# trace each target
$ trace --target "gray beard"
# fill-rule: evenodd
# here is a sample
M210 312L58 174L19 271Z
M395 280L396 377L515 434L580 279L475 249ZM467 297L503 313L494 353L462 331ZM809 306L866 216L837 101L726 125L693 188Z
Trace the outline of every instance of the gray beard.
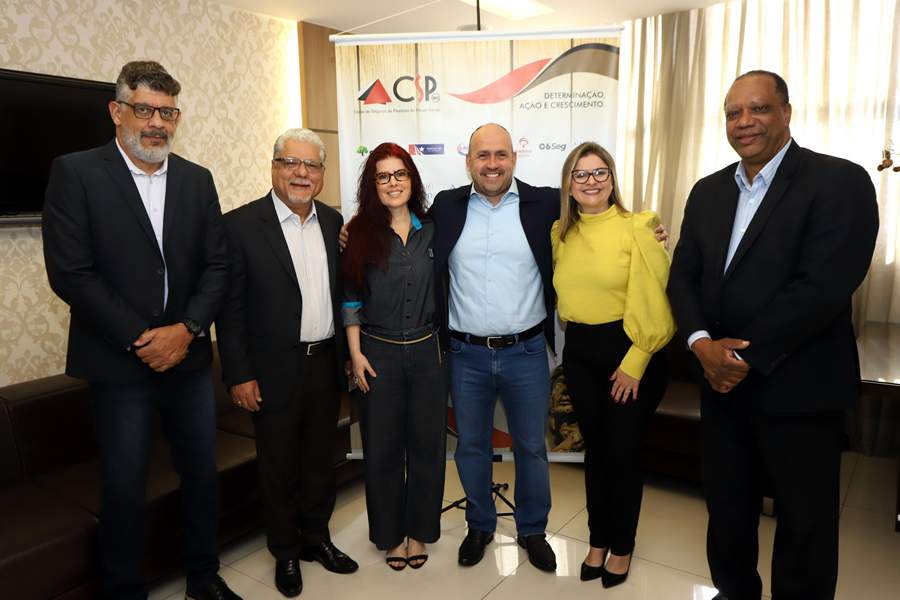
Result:
M128 130L123 130L123 143L130 153L139 160L151 164L163 163L171 151L172 136L169 136L164 146L155 148L146 148L141 145L140 140L140 133L134 134Z

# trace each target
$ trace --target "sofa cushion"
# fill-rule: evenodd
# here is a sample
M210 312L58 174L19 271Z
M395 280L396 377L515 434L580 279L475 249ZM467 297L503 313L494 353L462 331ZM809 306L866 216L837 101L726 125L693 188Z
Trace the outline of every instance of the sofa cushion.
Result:
M11 423L5 403L0 397L0 487L19 480L21 476L21 462L14 442Z
M657 409L655 414L673 418L678 418L696 421L700 421L700 388L697 384L681 381L669 381L666 391Z
M19 452L23 475L32 477L96 457L98 450L95 442L89 388L86 382L63 375L57 375L5 387L1 390L13 429L15 444Z
M151 454L146 491L146 500L148 505L147 526L151 528L157 523L164 528L170 528L179 524L176 493L179 486L178 474L174 470L168 443L160 438L154 444ZM41 486L50 491L57 493L94 514L99 514L100 502L99 460L95 459L42 475L36 479ZM236 476L243 480L246 476L242 467L254 469L256 453L255 441L217 430L216 462L221 487L225 486L231 476ZM230 499L226 496L222 502L223 510L228 506Z
M0 536L0 597L21 600L50 598L79 586L95 577L96 518L87 511L47 492L31 481L23 481L0 490L0 513L3 517L3 532Z

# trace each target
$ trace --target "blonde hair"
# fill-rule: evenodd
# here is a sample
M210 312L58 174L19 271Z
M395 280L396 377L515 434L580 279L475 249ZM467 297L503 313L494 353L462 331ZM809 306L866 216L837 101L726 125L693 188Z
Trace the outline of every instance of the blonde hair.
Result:
M594 155L604 161L610 170L610 175L612 182L612 189L609 199L610 206L615 205L623 212L627 212L621 201L621 195L618 187L615 161L607 150L595 142L584 142L573 149L566 159L562 167L560 193L560 217L559 234L560 240L564 241L567 234L580 220L577 202L571 194L571 174L579 160L585 156Z

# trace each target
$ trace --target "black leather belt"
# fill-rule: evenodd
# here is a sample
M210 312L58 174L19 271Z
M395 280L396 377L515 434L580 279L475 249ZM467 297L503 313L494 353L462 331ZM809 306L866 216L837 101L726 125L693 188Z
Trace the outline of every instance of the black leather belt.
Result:
M454 331L449 332L450 336L461 341L471 344L488 347L490 349L500 349L510 347L522 341L524 341L543 333L543 322L533 327L518 334L490 336L485 337Z
M334 342L334 336L326 339L314 342L300 342L299 346L301 353L307 356L315 355L331 346Z

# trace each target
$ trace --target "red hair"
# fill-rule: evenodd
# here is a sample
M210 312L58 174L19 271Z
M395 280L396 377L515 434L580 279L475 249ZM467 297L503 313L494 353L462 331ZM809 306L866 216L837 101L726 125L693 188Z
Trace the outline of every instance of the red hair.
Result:
M420 175L410 155L399 145L392 143L382 143L370 153L364 165L359 179L357 196L358 210L347 226L349 241L342 255L341 268L345 286L350 290L362 291L366 269L370 266L386 269L390 246L391 226L391 218L389 210L382 204L377 192L375 180L376 166L378 162L387 158L396 158L402 161L406 169L410 172L411 190L408 206L410 212L421 219L425 213L425 192Z

